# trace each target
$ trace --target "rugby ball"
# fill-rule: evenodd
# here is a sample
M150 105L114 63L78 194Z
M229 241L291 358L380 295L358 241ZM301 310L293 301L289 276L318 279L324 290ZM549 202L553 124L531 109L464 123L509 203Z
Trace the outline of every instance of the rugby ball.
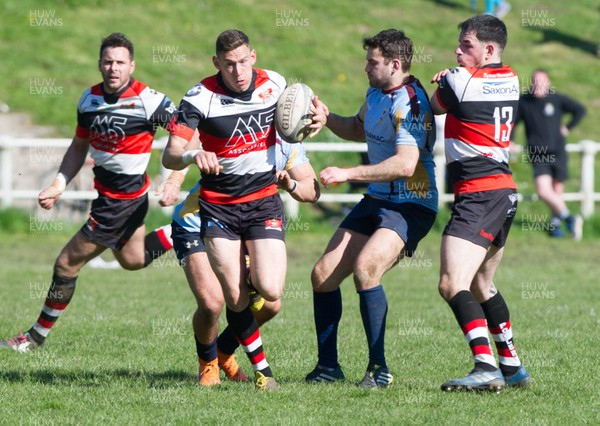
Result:
M287 87L282 93L278 100L275 113L275 123L276 129L282 139L289 143L297 143L302 141L311 133L312 129L305 127L312 123L312 115L310 111L314 94L310 87L302 83L296 83Z

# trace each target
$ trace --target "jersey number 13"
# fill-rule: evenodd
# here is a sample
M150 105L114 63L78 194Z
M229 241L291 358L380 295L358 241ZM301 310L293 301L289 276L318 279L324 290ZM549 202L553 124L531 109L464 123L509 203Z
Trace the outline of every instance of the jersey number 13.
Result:
M493 115L495 127L494 134L494 138L496 142L506 142L510 141L511 132L513 125L512 121L513 119L513 106L509 106L505 107L495 107Z

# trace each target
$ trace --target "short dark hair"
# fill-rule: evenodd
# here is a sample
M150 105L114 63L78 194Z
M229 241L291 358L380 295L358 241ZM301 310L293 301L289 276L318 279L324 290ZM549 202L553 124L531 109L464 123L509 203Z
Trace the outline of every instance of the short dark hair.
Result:
M241 31L236 29L231 29L222 32L217 38L216 43L216 54L227 52L234 50L243 45L250 47L249 39L247 35Z
M116 32L109 35L103 39L100 48L100 60L102 57L102 55L105 48L124 47L128 50L130 55L130 59L133 60L134 58L134 48L133 44L124 34Z
M365 37L363 40L363 48L366 49L370 48L373 49L378 48L388 64L392 59L399 59L401 62L403 72L408 72L410 69L413 53L413 44L411 39L407 37L403 31L394 29L388 29L380 32L376 35L372 37Z
M482 42L494 42L498 44L501 50L503 50L507 43L507 30L503 21L492 15L486 14L480 14L472 17L460 23L458 27L462 33L474 33L477 39Z

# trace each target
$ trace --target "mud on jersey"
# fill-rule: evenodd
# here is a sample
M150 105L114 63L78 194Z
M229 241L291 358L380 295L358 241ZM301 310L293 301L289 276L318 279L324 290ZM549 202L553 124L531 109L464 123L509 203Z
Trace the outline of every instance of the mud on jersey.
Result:
M177 118L177 123L171 132L189 141L197 127L203 150L214 152L223 168L218 175L210 174L202 174L202 190L199 196L205 201L221 204L240 203L259 199L278 193L275 184L275 150L276 138L273 120L276 103L286 84L282 76L272 71L254 69L252 85L245 93L235 93L227 90L219 74L207 78L188 91L181 101Z
M494 64L481 68L470 68L458 67L450 71L441 81L436 94L438 102L448 111L445 126L445 148L449 177L456 193L474 192L506 188L517 189L508 165L510 138L517 112L519 96L519 82L516 74L508 65Z
M78 137L89 139L89 151L94 162L95 188L102 194L112 198L123 199L132 199L144 195L150 186L150 182L146 174L146 170L151 154L151 148L157 125L168 129L176 114L176 107L167 96L148 87L135 79L131 79L130 83L122 92L115 94L104 94L101 83L88 89L82 95L78 104L77 126L76 133Z

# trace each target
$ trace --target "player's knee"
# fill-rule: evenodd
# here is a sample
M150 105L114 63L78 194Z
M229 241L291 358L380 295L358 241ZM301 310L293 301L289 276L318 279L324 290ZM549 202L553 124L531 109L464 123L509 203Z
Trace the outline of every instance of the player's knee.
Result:
M357 289L369 288L379 283L381 276L378 274L374 265L369 265L357 263L354 268L353 273L355 285Z
M203 323L208 324L214 323L219 317L223 307L223 303L219 304L220 303L208 303L198 304L197 310L197 314L201 319Z
M196 297L196 301L198 304L198 312L210 316L214 316L218 317L223 309L225 302L223 298L213 297L201 297Z
M384 271L379 263L375 262L371 259L363 258L358 257L353 267L353 277L356 290L362 290L372 288L380 284Z
M313 290L318 291L322 290L325 283L324 277L324 273L322 265L320 261L315 264L311 273L311 281Z
M438 290L441 297L448 301L451 299L453 292L453 287L449 277L443 275L440 279L438 286Z
M269 316L268 320L274 317L280 312L282 304L280 299L277 300L264 305L265 312L265 316Z
M266 300L270 302L275 302L279 300L283 295L283 286L279 287L281 288L271 288L265 289L260 291L261 296Z
M199 321L204 327L208 327L212 324L218 323L219 315L218 315L214 312L207 310L200 310L200 309L196 312L198 312L197 317Z
M147 264L143 256L136 256L131 253L122 253L124 252L116 253L115 251L115 257L123 269L130 271L138 270L144 268Z
M61 253L55 262L54 267L54 273L59 276L76 276L78 275L82 265L71 265L68 257L65 253Z

